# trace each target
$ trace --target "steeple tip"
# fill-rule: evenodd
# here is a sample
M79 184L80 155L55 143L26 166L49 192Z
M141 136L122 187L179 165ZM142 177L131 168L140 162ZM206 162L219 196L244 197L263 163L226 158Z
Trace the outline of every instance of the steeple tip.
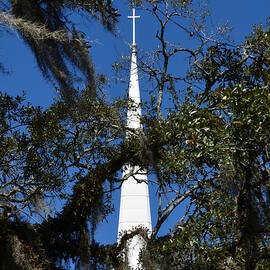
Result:
M133 20L133 41L132 45L136 45L135 36L135 20L139 18L140 18L140 16L136 16L135 13L135 6L133 6L133 12L132 16L128 16L128 18Z
M136 44L132 44L131 49L132 49L132 53L137 53L137 45Z

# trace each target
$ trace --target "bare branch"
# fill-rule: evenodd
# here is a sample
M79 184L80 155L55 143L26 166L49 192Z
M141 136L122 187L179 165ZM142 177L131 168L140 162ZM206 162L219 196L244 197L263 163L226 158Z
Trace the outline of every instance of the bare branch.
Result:
M155 239L156 236L161 226L164 222L178 205L190 196L199 186L197 185L188 190L184 194L180 196L175 198L175 200L171 203L169 207L165 207L162 212L163 212L158 219L158 220L153 231L151 236L151 240Z

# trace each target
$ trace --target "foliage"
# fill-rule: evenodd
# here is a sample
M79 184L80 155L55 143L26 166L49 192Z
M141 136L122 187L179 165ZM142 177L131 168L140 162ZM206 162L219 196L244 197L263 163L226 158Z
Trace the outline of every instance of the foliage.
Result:
M68 12L71 11L81 15L86 14L101 21L105 28L112 31L114 26L117 21L117 10L112 6L111 1L99 1L73 0L45 1L29 0L21 1L12 0L8 1L4 1L0 7L0 20L1 24L17 29L23 39L32 51L36 59L38 66L45 78L53 82L62 94L69 100L72 96L72 88L79 82L88 85L89 95L93 97L96 96L96 79L93 65L88 50L90 46L89 41L85 40L84 35L75 24L74 19L68 18Z
M128 154L119 145L119 138L123 138L121 121L118 117L119 106L124 102L118 102L108 107L102 100L94 101L82 94L77 100L76 106L72 107L62 101L58 101L48 109L44 111L40 109L22 105L22 98L13 99L5 94L1 96L2 123L1 128L2 147L1 166L1 205L3 218L9 225L9 220L19 220L25 215L30 217L37 224L32 229L41 242L41 250L52 260L61 264L63 257L67 259L71 257L74 259L79 256L87 261L89 250L88 220L94 232L96 224L111 210L109 201L110 195L109 191L105 191L105 181L114 181L114 172L120 169ZM60 213L46 212L46 208L51 209L60 197L66 205ZM11 235L18 233L17 228L12 226ZM26 239L26 245L32 242Z
M159 181L166 193L174 191L177 195L169 204L174 209L175 204L187 200L187 212L179 221L172 235L161 241L150 245L150 254L156 254L152 259L158 263L160 269L213 269L267 269L269 265L269 165L269 108L270 102L268 73L269 69L269 30L258 26L242 45L234 48L218 42L207 46L205 50L191 52L193 63L187 78L190 85L184 102L178 97L177 106L153 124L153 120L147 116L145 122L150 137L154 142L164 140L154 167L159 169ZM167 218L170 208L167 204L159 213L158 221L153 234ZM165 59L169 56L166 50L163 54ZM158 77L155 73L152 77Z

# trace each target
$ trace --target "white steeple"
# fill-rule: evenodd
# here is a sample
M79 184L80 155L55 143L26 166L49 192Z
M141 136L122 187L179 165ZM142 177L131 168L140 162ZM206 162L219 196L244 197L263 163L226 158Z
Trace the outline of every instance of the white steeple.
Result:
M123 169L123 183L121 189L121 194L120 209L118 231L118 243L121 239L121 233L127 231L131 231L136 228L141 227L148 229L150 234L152 230L149 197L147 176L147 172L144 170L140 170L139 166L134 166L126 165ZM137 53L135 39L135 19L140 17L135 15L135 8L133 8L133 15L128 17L133 19L133 38L129 89L130 108L128 109L127 116L127 125L128 129L134 129L134 131L139 131L142 127L140 121L141 116L140 99L140 94L138 74L137 63ZM136 235L132 239L128 240L125 251L125 253L128 265L133 269L138 269L139 256L140 252L145 246L145 240L140 235ZM127 133L127 137L129 137L129 133Z

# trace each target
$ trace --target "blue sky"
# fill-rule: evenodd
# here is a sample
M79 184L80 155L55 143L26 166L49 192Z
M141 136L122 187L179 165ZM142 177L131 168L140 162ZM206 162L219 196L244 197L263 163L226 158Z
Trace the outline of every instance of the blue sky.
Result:
M1 32L0 61L10 70L11 74L7 76L0 73L0 89L12 95L19 94L25 91L28 100L37 105L45 107L49 105L57 95L51 84L47 82L41 75L34 58L29 48L27 47L16 33L7 35L5 32ZM132 14L128 7L128 0L124 1L114 1L115 5L119 10L122 15L119 20L118 29L118 35L115 36L105 31L97 23L80 21L81 26L87 37L92 43L91 53L94 64L98 73L105 73L111 80L107 90L107 95L109 99L123 95L127 88L127 84L114 84L112 68L112 64L119 59L121 55L129 55L129 49L128 45L132 38L132 23L126 17ZM233 30L231 34L232 38L238 42L244 39L252 30L253 24L264 24L270 11L270 0L209 0L208 5L211 15L210 24L214 25L221 24L228 22ZM137 23L137 34L136 40L139 48L145 51L151 51L156 41L155 37L156 33L156 26L149 14L142 10L137 10L138 15L141 15L141 19ZM116 211L113 215L108 218L108 222L104 222L98 229L96 235L96 239L104 243L116 242L119 201L119 191L114 196L115 207ZM171 228L180 212L185 209L178 209L164 225L161 230L161 234L165 233ZM156 203L155 198L155 191L151 189L150 195L151 197L153 224L154 223L156 214L155 207ZM145 84L141 83L142 98L147 98L147 90L142 88ZM168 33L173 35L176 33Z

